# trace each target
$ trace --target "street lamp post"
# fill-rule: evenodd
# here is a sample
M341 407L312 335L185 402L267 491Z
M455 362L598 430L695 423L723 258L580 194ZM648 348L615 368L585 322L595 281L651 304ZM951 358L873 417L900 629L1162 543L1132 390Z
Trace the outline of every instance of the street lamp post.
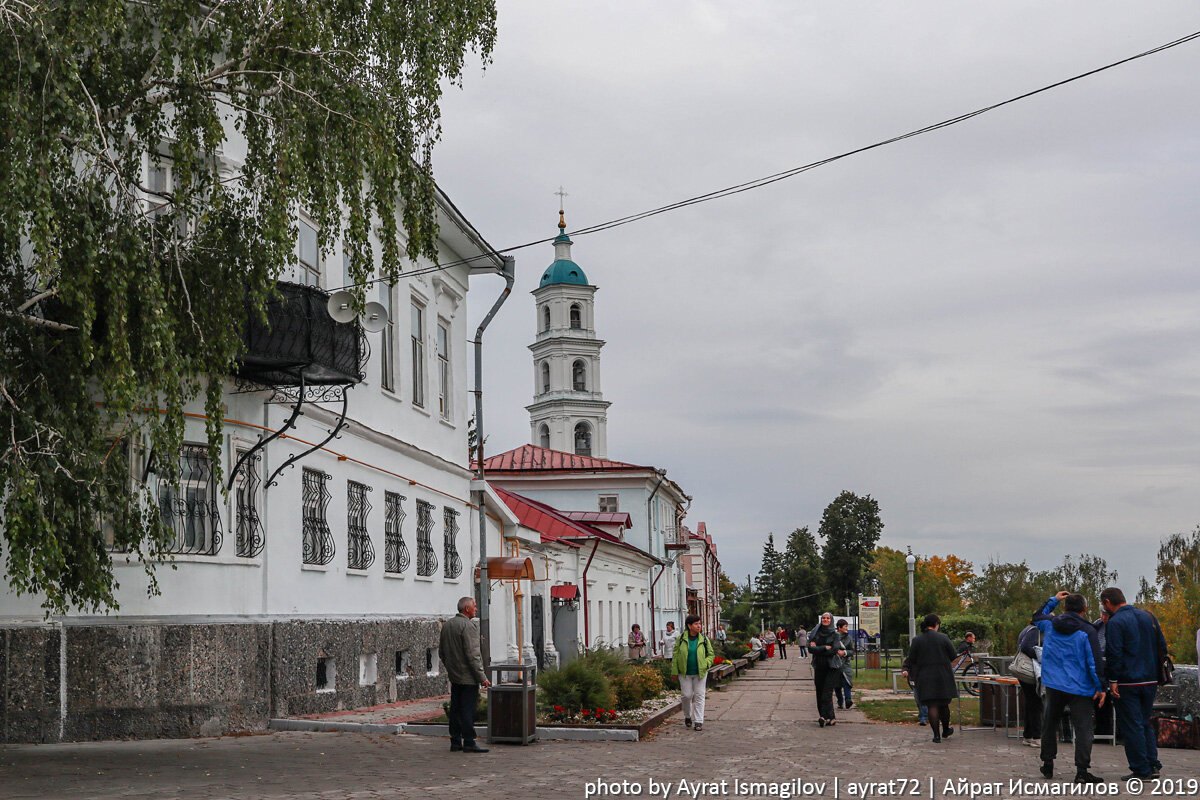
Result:
M907 567L908 582L909 619L908 621L910 644L916 635L916 624L914 612L915 605L914 596L914 573L916 557L910 553L905 559Z

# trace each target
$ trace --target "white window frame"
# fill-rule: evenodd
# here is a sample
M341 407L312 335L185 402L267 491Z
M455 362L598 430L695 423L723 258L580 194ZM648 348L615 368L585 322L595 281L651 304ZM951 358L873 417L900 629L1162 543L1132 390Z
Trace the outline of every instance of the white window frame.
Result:
M300 214L297 219L296 264L298 282L319 288L323 286L322 280L323 272L319 238L319 227L304 214ZM314 262L309 264L305 259L305 246L304 242L306 229L312 232L312 243L313 251L309 256Z
M439 412L442 419L448 421L452 420L451 367L450 354L451 342L451 326L449 322L439 317L437 325L437 337L436 346L438 361Z
M394 287L384 281L380 281L380 301L387 311L388 320L382 332L380 352L381 387L385 391L394 393L396 389L395 364L395 353L396 347L395 336Z
M413 296L410 303L410 327L412 370L412 404L421 408L425 408L425 344L424 333L426 305Z
M619 495L611 494L598 495L598 510L601 512L609 512L614 513L619 512Z
M541 361L540 378L541 390L543 394L551 392L551 370L549 360Z

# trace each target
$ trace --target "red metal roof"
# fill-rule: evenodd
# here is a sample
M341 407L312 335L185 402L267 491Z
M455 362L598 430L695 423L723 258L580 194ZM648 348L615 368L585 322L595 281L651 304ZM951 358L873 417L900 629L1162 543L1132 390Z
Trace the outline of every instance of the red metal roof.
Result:
M522 496L493 485L494 490L518 518L521 524L540 533L543 542L551 541L581 548L583 539L600 539L618 546L629 549L657 562L657 558L635 546L625 542L613 535L600 529L571 519L558 510L530 498Z
M518 448L486 458L484 462L485 472L548 471L651 471L652 467L642 466L611 460L577 455L527 444Z
M632 524L631 516L625 512L576 511L561 511L563 515L573 520L590 524L622 525L630 528Z
M575 584L552 585L550 594L552 598L558 598L570 600L576 598L579 594L579 587Z

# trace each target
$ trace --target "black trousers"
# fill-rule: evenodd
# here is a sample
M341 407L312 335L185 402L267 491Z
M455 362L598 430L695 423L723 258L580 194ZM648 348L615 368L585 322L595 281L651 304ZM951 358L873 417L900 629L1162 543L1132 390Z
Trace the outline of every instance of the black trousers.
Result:
M822 662L826 659L820 658L813 658L813 675L817 698L819 717L829 720L835 718L833 695L841 677L841 669L832 669Z
M1020 681L1020 686L1023 702L1023 714L1025 721L1023 739L1040 739L1042 735L1043 702L1035 684Z
M1046 687L1046 697L1041 740L1041 757L1043 761L1053 761L1057 754L1057 737L1052 733L1057 731L1064 711L1069 712L1074 731L1075 762L1077 773L1089 770L1092 749L1094 728L1094 716L1093 701L1090 696L1075 695Z
M480 689L478 684L461 685L451 683L449 725L451 744L462 744L469 747L475 743L476 737L474 723L475 712L478 704Z

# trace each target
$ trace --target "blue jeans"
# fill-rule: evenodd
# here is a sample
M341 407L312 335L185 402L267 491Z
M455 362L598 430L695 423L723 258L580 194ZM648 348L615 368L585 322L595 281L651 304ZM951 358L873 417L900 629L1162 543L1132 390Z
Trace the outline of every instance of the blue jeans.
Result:
M1116 701L1116 717L1131 772L1143 777L1161 769L1162 765L1158 759L1156 735L1149 721L1158 687L1154 684L1146 686L1119 686L1120 697Z
M852 703L851 686L842 675L839 680L839 684L835 689L835 696L840 707L848 707Z

